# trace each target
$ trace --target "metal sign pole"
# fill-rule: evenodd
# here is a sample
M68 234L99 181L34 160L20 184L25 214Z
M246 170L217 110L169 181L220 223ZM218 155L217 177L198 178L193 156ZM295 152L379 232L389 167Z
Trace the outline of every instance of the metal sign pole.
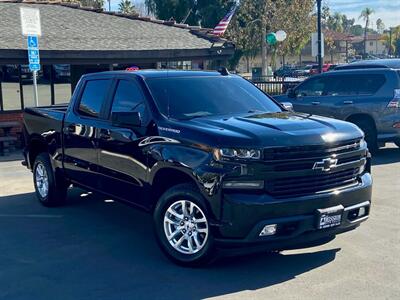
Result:
M39 105L38 95L37 82L37 71L35 71L37 70L33 71L33 88L34 98L35 106L38 107Z

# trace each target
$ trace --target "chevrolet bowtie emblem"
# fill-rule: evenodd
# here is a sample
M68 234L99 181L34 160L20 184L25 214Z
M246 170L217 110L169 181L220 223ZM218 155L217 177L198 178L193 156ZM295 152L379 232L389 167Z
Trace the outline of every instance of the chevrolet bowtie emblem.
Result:
M314 170L329 171L337 166L337 164L338 160L333 158L326 158L321 161L317 162L315 162L313 168Z

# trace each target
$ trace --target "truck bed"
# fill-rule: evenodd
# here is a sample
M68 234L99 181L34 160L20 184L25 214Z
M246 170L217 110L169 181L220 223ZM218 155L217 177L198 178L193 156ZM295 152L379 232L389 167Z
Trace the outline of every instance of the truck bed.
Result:
M35 107L25 108L23 115L24 125L24 131L25 145L32 145L37 142L41 141L43 145L47 145L47 151L53 155L58 157L57 153L62 153L63 126L64 120L68 107L67 105L55 105L53 106ZM33 162L28 161L27 159L28 165L31 169ZM24 151L25 156L26 158L29 154Z

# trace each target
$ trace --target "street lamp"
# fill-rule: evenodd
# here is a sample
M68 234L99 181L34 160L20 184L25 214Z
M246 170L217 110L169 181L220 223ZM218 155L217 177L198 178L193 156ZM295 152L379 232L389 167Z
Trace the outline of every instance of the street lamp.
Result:
M261 46L262 66L262 77L267 76L268 74L267 67L267 57L266 59L267 53L266 34L266 26L262 20L260 19L255 19L249 23L249 26L257 22L260 22L262 27L261 42Z

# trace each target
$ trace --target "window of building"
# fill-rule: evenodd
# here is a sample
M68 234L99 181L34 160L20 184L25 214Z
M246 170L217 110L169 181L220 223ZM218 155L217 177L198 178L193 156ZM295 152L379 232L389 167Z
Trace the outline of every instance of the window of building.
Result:
M0 73L1 95L1 103L0 109L8 111L11 110L21 110L21 92L19 80L19 66L17 65L7 64L9 65L0 65Z
M71 66L68 64L57 64L53 66L53 70L54 92L54 100L55 104L65 103L69 103L71 96L72 91L71 82Z
M38 100L39 106L44 106L51 105L51 79L50 75L51 65L42 65L40 70L37 75L37 82ZM30 70L28 65L21 65L21 78L23 90L23 97L24 107L31 107L36 106L34 95L33 76Z
M373 46L374 45L373 41L371 41L369 42L370 46Z
M79 106L79 112L83 115L93 117L99 117L101 109L103 103L106 98L109 88L111 81L110 79L102 79L100 80L95 80L87 81L82 95Z

